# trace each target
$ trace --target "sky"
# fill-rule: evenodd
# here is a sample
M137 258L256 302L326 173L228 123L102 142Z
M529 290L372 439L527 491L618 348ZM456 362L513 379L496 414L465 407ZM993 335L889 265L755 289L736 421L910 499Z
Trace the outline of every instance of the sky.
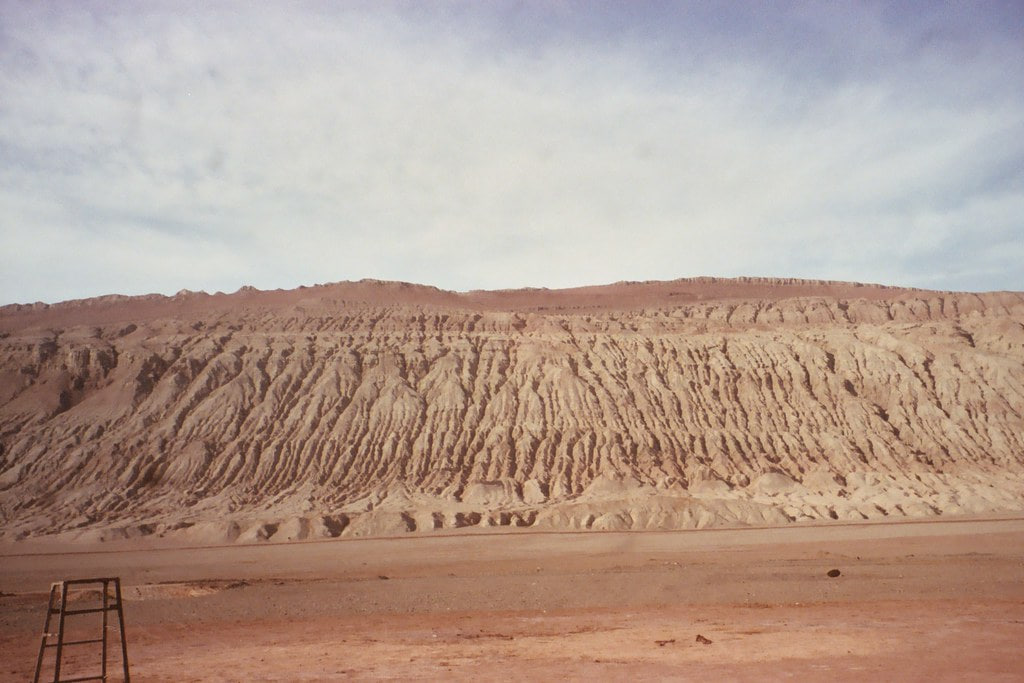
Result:
M1024 2L510 2L0 2L0 304L189 290L233 291L244 285L268 289L368 278L414 282L455 290L572 286L707 275L823 278L951 290L1024 290Z

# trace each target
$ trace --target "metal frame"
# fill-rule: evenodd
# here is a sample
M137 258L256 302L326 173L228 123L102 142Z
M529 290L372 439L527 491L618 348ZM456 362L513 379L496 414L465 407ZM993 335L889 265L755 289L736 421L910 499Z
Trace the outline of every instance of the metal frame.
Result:
M56 659L54 667L53 683L73 683L83 681L107 681L108 635L108 612L117 610L124 683L130 683L130 679L120 581L119 577L79 579L56 582L51 585L49 598L35 671L34 682L39 683L46 648L56 648ZM64 646L91 644L101 643L101 675L60 679L60 673ZM102 613L102 632L99 638L70 641L64 641L66 617L94 613ZM67 609L68 587L88 585L89 584L102 584L102 606L97 608ZM55 634L50 631L52 615L59 615L58 630ZM113 603L110 594L110 583L114 586ZM47 641L52 637L58 638L54 644Z

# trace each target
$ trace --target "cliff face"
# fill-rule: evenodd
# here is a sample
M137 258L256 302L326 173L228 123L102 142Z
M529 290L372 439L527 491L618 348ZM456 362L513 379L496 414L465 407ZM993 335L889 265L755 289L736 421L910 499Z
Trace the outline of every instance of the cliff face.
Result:
M671 528L820 519L1024 510L1024 293L959 294L800 281L699 279L572 290L453 293L422 287L368 281L290 291L89 300L51 306L7 306L0 313L0 540L54 533L88 540L155 534L202 542L380 534L480 525L562 528Z

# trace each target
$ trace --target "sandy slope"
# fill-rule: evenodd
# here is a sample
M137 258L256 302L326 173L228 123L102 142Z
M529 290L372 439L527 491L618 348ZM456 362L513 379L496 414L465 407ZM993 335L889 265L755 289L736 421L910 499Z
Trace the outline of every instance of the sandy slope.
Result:
M11 540L50 534L80 542L139 537L206 543L399 534L481 526L550 529L648 529L1024 510L1024 294L957 294L836 283L748 279L701 279L562 290L455 293L396 283L344 283L289 291L104 298L53 305L7 306L0 311L0 538Z
M837 524L762 529L570 534L536 532L452 535L138 551L129 543L120 550L66 554L23 554L43 549L32 542L0 545L0 678L23 680L32 672L48 582L67 576L121 574L125 588L130 660L136 680L338 680L342 679L575 680L687 679L692 680L1022 680L1024 666L1024 519ZM88 674L92 669L82 652L75 671Z

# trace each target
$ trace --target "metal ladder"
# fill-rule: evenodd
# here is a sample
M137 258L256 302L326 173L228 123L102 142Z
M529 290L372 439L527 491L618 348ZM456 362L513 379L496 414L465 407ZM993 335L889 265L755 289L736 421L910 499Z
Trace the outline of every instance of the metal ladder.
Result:
M117 611L124 682L130 683L121 589L119 578L93 578L61 581L51 584L48 606L34 676L35 683L39 683L46 649L56 648L53 678L54 683L69 683L83 681L107 681L108 637L108 612ZM65 647L101 643L101 674L60 679L63 651ZM99 638L65 641L66 618L93 613L102 613L102 632ZM102 584L102 606L73 609L68 606L69 587L81 588ZM59 615L57 632L51 632L51 620L54 615ZM110 596L110 584L114 586L114 595ZM51 637L56 637L56 642L48 642Z

